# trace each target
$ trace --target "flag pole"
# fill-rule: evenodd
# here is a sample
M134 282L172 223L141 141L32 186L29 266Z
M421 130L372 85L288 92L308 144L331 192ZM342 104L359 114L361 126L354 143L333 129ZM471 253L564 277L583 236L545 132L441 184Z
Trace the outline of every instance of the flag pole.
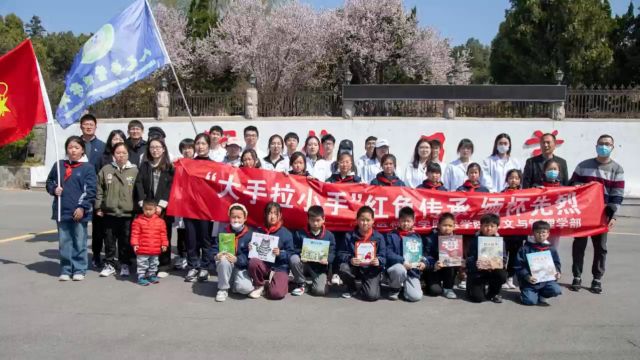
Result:
M166 57L170 61L168 61L174 77L183 100L191 123L193 128L196 135L198 134L192 115L181 85L178 78L176 71L167 51L154 15L152 10L147 0L145 0L145 5L148 9L152 19L156 31L160 40L160 45Z
M53 115L47 91L45 85L44 81L37 58L36 59L36 63L40 85L40 88L45 108L45 112L47 117L47 126L51 126L51 129L53 134L55 154L55 158L57 173L57 186L61 186L61 175L59 149L57 136L55 126L53 119ZM58 205L57 208L57 221L60 222L61 220L61 196L56 196Z

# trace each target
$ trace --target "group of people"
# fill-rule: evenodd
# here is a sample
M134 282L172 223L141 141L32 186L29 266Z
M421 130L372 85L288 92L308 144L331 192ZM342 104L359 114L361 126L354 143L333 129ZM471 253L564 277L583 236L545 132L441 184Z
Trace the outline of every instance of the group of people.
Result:
M308 211L308 228L287 230L278 204L269 202L264 211L264 228L252 229L245 224L249 214L243 204L234 204L228 210L228 223L166 216L173 181L175 156L167 149L164 131L159 127L149 127L147 140L143 139L144 125L135 119L128 124L127 135L121 130L111 131L105 144L95 136L97 119L88 113L80 119L81 136L71 136L65 141L66 157L53 166L47 180L47 190L53 196L53 218L58 225L61 270L60 281L83 280L88 267L87 224L92 221L92 262L103 278L116 274L129 277L135 260L138 283L145 286L156 283L172 268L187 270L185 281L207 281L214 268L218 278L217 301L225 301L229 290L255 298L265 295L273 299L282 299L289 291L289 271L293 276L291 295L301 295L308 289L314 295L326 294L330 285L346 285L345 298L358 295L367 300L380 298L380 281L388 281L389 299L420 300L424 288L428 294L455 298L454 285L465 290L472 301L490 300L501 303L500 288L521 288L523 304L546 304L546 298L560 294L560 288L554 283L538 283L530 274L526 253L551 250L559 278L560 261L555 248L558 238L551 235L548 222L533 223L533 234L504 237L505 269L485 270L477 259L477 236L496 236L501 219L494 215L483 215L478 235L464 237L466 263L461 267L446 267L438 259L438 236L454 234L455 218L450 214L442 214L437 229L426 235L413 232L415 215L410 206L399 212L399 228L383 235L373 229L374 211L365 205L357 213L357 228L350 232L331 232L325 227L323 207L313 206ZM492 154L482 162L473 162L474 143L468 139L461 140L457 148L457 159L446 165L440 162L441 142L421 137L415 145L412 160L400 174L388 140L369 136L365 142L365 154L355 159L352 140L342 140L335 152L336 140L332 135L308 136L299 150L300 137L294 133L271 135L266 153L258 148L259 131L254 125L244 128L244 147L236 137L225 138L221 126L214 126L207 132L179 142L179 157L223 163L236 167L257 168L334 183L365 183L381 186L404 186L442 191L481 192L513 192L524 188L575 185L595 181L604 184L606 216L610 228L615 222L615 214L624 197L624 169L610 157L615 145L612 135L602 135L596 140L596 156L579 163L572 176L568 177L567 162L554 154L556 141L554 134L544 134L540 139L541 154L528 159L524 165L511 156L511 137L503 133L495 138ZM248 257L253 231L279 237L274 264ZM607 250L605 233L591 237L594 249L592 292L601 293ZM300 254L304 237L330 241L329 258L319 263L302 262ZM581 290L584 253L588 238L573 240L572 291ZM423 255L419 264L407 264L403 259L402 237L415 237L423 242ZM374 242L377 256L365 265L355 256L354 245L357 241ZM220 233L233 233L236 241L235 254L218 251ZM177 227L177 255L172 264L172 228ZM311 287L306 287L307 275L311 278Z

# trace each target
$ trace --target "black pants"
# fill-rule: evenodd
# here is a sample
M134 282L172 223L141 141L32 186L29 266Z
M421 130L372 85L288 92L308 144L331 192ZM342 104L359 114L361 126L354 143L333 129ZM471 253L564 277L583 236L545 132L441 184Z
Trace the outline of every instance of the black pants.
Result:
M507 276L507 272L502 269L496 269L498 270L480 271L468 275L467 284L467 294L471 302L480 302L491 299L500 293L502 285L506 282ZM484 288L488 286L487 292Z
M352 266L346 263L341 263L339 270L340 276L342 280L346 285L351 293L356 290L356 280L360 280L362 284L362 293L364 300L371 301L377 301L380 297L380 293L381 267L358 267Z
M105 233L104 224L103 226L104 221L103 217L99 217L94 214L92 221L92 235L91 233L92 241L91 246L92 250L93 262L99 265L102 263L101 255L103 248Z
M600 280L603 276L605 272L605 266L607 251L607 233L593 236L591 238L594 250L594 256L592 266L592 275L595 280ZM573 260L572 271L574 277L580 278L583 272L584 256L587 244L588 237L582 237L578 238L574 238L572 249L572 256Z
M186 241L187 243L186 236L186 229L182 228L178 228L177 231L177 247L178 255L182 258L187 258L187 248Z
M208 221L184 218L184 222L187 236L187 244L188 264L190 268L201 269L208 270L211 260L211 252L212 238L211 234L212 228L212 223Z
M127 217L118 217L105 215L104 219L105 235L105 262L119 269L121 265L130 265L131 261L134 256L132 248L130 244L130 240L131 218Z
M442 295L444 289L451 289L453 288L456 272L459 267L444 267L437 271L427 271L423 272L423 277L427 287L426 291L428 295L433 296L438 296Z
M517 255L518 251L526 240L526 236L507 236L504 237L507 256L508 256L507 269L508 276L511 277L515 276L515 272L514 268Z
M169 267L171 264L171 248L172 228L173 218L164 216L164 220L166 225L167 237L168 242L169 246L167 246L167 250L163 252L159 255L159 267Z

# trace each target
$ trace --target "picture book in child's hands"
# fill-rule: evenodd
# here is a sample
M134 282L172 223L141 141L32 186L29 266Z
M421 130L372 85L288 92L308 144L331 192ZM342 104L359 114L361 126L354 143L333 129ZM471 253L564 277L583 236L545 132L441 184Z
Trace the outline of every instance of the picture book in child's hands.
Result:
M478 261L485 264L479 268L482 270L486 270L503 269L504 267L503 261L504 251L504 243L502 237L488 236L478 236Z
M219 253L227 253L231 255L236 255L235 242L235 234L229 233L218 233L218 241Z
M537 280L537 283L556 280L556 274L557 272L550 250L540 252L530 253L526 255L529 266L531 272L531 276Z
M311 262L319 262L323 260L327 261L329 253L330 242L325 240L309 239L311 238L304 238L300 257L302 261Z
M404 261L412 265L413 268L418 267L419 263L422 258L423 248L422 240L420 238L412 237L402 237L403 247L403 253Z
M371 263L376 256L376 243L368 241L357 241L355 244L355 257L361 260L361 265L367 265Z
M439 255L438 260L441 261L444 267L455 267L462 266L463 250L463 241L461 235L452 235L444 236L438 236L438 241Z
M250 258L257 258L263 261L273 263L275 262L276 257L273 253L273 249L278 247L279 237L260 233L253 233L252 238L250 243L251 247L248 256Z

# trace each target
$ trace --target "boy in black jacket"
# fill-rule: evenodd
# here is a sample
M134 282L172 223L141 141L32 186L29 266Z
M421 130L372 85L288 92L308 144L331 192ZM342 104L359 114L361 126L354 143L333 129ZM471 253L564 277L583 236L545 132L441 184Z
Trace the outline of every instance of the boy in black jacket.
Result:
M295 296L300 296L304 294L306 278L305 273L310 275L312 279L311 294L317 296L324 296L327 292L327 276L329 269L329 264L333 263L335 256L335 247L336 243L333 233L324 227L325 218L323 207L317 206L311 206L307 212L308 216L308 228L296 231L293 237L294 252L289 259L291 270L294 278L295 288L291 294ZM301 259L302 246L305 238L328 241L329 245L328 259L315 262L308 262Z
M478 260L478 236L490 237L493 236L498 236L498 229L500 222L499 216L494 214L486 214L480 219L481 225L479 235L474 237L471 242L466 261L467 267L467 294L472 302L481 302L488 299L496 303L502 303L502 299L500 292L502 285L506 282L507 274L504 268L500 269L487 269L486 261ZM503 254L503 267L507 262ZM487 286L487 291L484 290Z
M556 281L560 279L561 273L561 265L559 256L556 249L549 243L550 225L544 221L537 221L532 225L534 236L534 241L530 240L525 243L518 252L514 268L518 277L521 291L521 300L524 305L536 305L548 306L547 298L559 296L562 292L560 287ZM549 250L554 263L556 272L554 280L542 282L532 276L527 254L540 252Z

